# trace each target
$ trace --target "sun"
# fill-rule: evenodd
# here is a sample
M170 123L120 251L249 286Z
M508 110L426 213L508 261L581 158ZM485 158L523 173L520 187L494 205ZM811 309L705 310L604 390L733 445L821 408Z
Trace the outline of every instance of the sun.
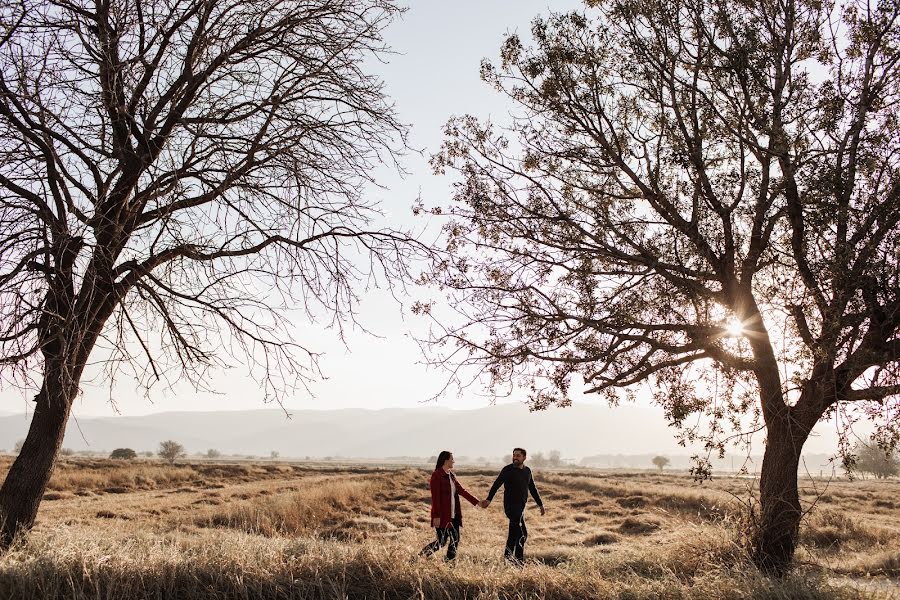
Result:
M726 323L725 328L729 336L738 337L744 335L745 331L743 324L738 318L733 318Z

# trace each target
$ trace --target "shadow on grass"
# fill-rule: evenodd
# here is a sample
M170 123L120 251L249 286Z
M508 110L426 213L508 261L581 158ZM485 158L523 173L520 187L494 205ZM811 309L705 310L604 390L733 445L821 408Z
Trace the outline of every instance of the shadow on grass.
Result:
M564 552L531 553L523 570L463 561L451 566L439 561L420 561L397 554L385 557L360 555L342 560L315 560L312 556L282 556L272 565L239 564L225 560L200 559L148 564L115 557L56 557L56 562L35 555L24 561L0 560L0 600L39 600L138 599L223 600L251 598L257 600L331 599L362 600L405 600L413 598L524 600L560 600L628 598L633 600L698 598L717 600L740 597L749 600L845 600L871 597L857 590L826 585L822 581L800 577L779 581L768 580L753 572L741 570L725 572L712 568L695 578L680 576L657 565L633 565L614 579L591 570L586 571L566 564L569 555Z

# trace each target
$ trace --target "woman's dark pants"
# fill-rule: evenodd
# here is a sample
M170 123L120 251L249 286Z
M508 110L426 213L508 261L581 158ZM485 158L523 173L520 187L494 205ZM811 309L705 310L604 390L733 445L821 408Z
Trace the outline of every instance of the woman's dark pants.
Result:
M436 540L428 544L420 551L420 555L425 556L430 556L439 550L446 544L448 545L446 560L453 560L456 556L460 538L460 527L458 522L454 521L446 528L435 528L436 536Z

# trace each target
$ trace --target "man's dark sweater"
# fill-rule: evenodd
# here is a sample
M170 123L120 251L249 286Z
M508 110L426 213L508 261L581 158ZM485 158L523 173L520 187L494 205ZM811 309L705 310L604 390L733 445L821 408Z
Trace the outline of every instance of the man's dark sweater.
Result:
M542 501L535 485L530 468L526 466L519 468L512 464L508 464L501 471L491 488L487 497L487 501L492 501L500 486L504 485L504 510L508 518L515 518L523 512L527 502L529 490L538 507L542 507Z

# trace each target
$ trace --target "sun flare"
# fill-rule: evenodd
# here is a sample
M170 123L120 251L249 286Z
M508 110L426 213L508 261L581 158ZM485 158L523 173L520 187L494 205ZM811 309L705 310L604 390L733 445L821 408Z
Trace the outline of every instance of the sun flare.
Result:
M726 325L726 330L729 336L738 337L744 335L745 331L744 327L742 322L736 318L729 321Z

